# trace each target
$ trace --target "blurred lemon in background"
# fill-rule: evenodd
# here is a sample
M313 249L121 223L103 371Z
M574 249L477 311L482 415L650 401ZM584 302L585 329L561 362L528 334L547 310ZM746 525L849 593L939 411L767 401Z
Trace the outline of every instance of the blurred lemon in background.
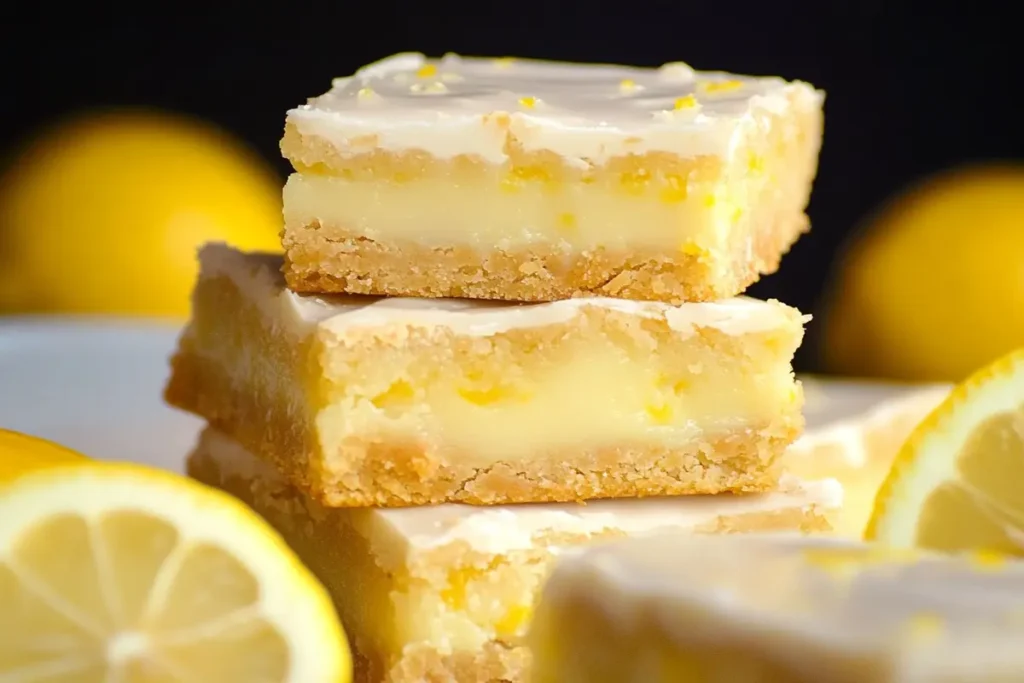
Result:
M826 304L822 356L828 369L837 373L915 381L958 381L974 370L1024 343L1024 205L1024 165L1007 164L972 167L940 174L887 204L867 225L840 259Z
M266 164L228 136L200 122L168 114L127 112L90 115L59 125L35 141L10 165L0 180L0 313L107 313L183 317L189 313L189 293L196 275L196 249L205 240L224 241L244 249L278 250L281 221L281 185Z

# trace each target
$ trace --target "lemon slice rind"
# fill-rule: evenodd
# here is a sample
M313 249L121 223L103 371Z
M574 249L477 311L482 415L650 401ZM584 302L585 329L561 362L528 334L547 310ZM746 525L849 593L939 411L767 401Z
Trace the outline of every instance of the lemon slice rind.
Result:
M1001 413L1019 410L1024 406L1024 348L1007 355L978 371L956 387L912 432L898 454L889 473L878 492L872 514L864 533L864 539L898 547L913 547L915 543L920 512L931 494L942 484L960 479L957 469L958 457L976 427L990 417Z

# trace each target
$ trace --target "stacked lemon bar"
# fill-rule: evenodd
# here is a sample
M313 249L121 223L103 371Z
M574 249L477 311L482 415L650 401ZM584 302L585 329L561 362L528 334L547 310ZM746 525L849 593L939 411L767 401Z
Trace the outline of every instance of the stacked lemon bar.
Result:
M822 94L804 83L694 71L682 63L651 69L402 54L369 65L288 114L282 149L295 169L284 190L283 257L210 245L202 250L191 321L181 338L166 397L210 423L188 462L192 476L238 495L272 522L332 591L357 655L357 681L519 681L530 659L523 639L538 591L558 553L568 547L669 529L693 533L824 530L841 494L835 481L801 481L782 475L782 454L801 433L803 395L790 366L806 317L784 304L739 296L746 286L777 267L781 256L808 225L804 213L820 147Z
M712 681L735 683L955 683L1005 683L1024 680L1024 660L1019 647L1024 634L1024 565L985 552L966 555L937 554L825 539L761 536L756 539L700 538L669 534L606 544L564 559L545 588L529 638L534 650L531 683L590 683Z

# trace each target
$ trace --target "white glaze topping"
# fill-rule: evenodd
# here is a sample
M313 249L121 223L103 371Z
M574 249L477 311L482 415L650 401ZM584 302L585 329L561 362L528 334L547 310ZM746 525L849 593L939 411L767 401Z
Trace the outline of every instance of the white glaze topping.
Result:
M401 562L407 552L427 550L463 541L478 551L495 554L547 545L545 536L562 533L589 536L610 531L636 535L668 530L691 530L723 518L796 509L817 509L822 513L840 508L842 501L842 486L835 480L805 482L786 477L780 491L763 494L734 495L726 494L592 501L586 504L541 503L500 506L477 506L458 504L443 504L421 507L344 510L368 538L375 551L386 564ZM213 458L224 476L267 481L280 480L280 475L227 436L209 428L202 435L200 451Z
M201 277L230 277L255 303L274 309L267 312L276 318L284 315L303 330L317 324L341 336L399 325L418 327L445 327L460 335L488 336L519 328L565 323L580 315L585 307L596 307L646 318L663 319L677 332L690 335L697 328L712 328L732 335L780 328L798 321L805 322L811 318L778 302L741 297L714 302L675 305L600 297L574 299L534 304L456 299L428 299L347 295L302 296L288 290L281 275L281 257L267 254L245 254L223 244L207 244L200 252Z
M820 108L824 95L807 84L774 77L741 76L719 72L697 72L682 62L655 68L563 63L534 60L471 58L450 54L435 60L416 53L402 53L364 67L351 76L334 80L330 91L289 112L288 119L303 134L325 139L342 155L363 153L378 148L390 151L422 150L442 159L466 154L499 164L505 161L509 134L526 151L550 150L574 166L585 168L617 156L662 151L689 157L707 154L727 157L738 142L736 133L744 122L755 121L758 112L781 113L797 101L807 108Z
M419 549L438 547L462 540L483 552L500 553L533 547L543 542L546 535L564 533L588 536L614 530L629 535L642 535L667 530L687 531L726 518L784 510L817 508L821 513L840 508L842 501L842 486L834 479L805 483L789 477L777 493L734 495L729 494L599 500L581 504L569 503L565 504L547 503L488 507L453 504L434 506L420 510L410 508L382 510L375 515L378 523L387 524L404 537L412 547Z
M1021 680L1024 664L1018 645L1024 632L1024 563L1007 560L1001 563L969 555L891 554L859 542L825 538L705 536L661 534L609 543L575 553L562 561L547 584L538 613L567 602L578 606L582 600L620 624L622 639L661 632L690 646L710 642L726 647L741 642L754 653L771 653L771 659L801 674L794 679L830 681L869 680L855 676L835 676L835 671L849 671L851 654L863 663L875 658L891 661L873 671L892 671L891 676L870 679L896 682ZM1002 676L987 670L987 666L998 667ZM601 646L597 642L574 645Z

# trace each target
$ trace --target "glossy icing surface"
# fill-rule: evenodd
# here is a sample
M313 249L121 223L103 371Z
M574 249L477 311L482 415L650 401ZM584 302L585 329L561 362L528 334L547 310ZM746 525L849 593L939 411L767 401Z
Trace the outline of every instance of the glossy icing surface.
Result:
M662 639L681 652L680 661L712 643L755 662L769 657L775 670L789 675L771 680L923 682L1021 680L1024 664L1019 645L1024 629L1024 563L981 552L960 556L898 550L835 539L773 536L737 537L674 534L631 539L605 544L565 559L546 586L538 618L564 624L598 614L615 626L614 640L575 640L562 644L566 652L616 647L617 642L652 642ZM710 654L700 661L716 673L729 668ZM648 677L628 680L679 680ZM643 670L639 656L634 670Z
M689 335L698 327L713 328L729 334L740 334L775 329L807 320L793 309L775 301L763 301L747 297L738 297L717 302L669 304L599 297L574 299L535 304L461 299L431 299L346 295L304 296L288 291L280 274L281 260L277 255L243 253L221 244L208 244L200 251L201 277L229 276L243 290L264 303L284 306L290 319L301 325L318 324L339 333L349 329L364 329L399 324L421 327L448 327L458 334L487 336L518 328L564 323L579 315L584 307L597 307L647 318L662 318L676 331Z
M605 161L610 157L661 151L687 156L727 155L740 143L739 128L758 119L759 113L785 113L796 103L820 108L823 94L804 82L789 82L777 77L758 77L696 71L680 61L653 68L551 62L535 60L472 58L449 54L437 60L415 53L400 53L364 67L351 76L334 80L330 91L289 112L288 118L302 133L329 139L341 151L355 154L378 148L392 151L421 150L442 158L469 154L497 164L505 161L510 137L526 151L552 151L575 165L585 166Z

